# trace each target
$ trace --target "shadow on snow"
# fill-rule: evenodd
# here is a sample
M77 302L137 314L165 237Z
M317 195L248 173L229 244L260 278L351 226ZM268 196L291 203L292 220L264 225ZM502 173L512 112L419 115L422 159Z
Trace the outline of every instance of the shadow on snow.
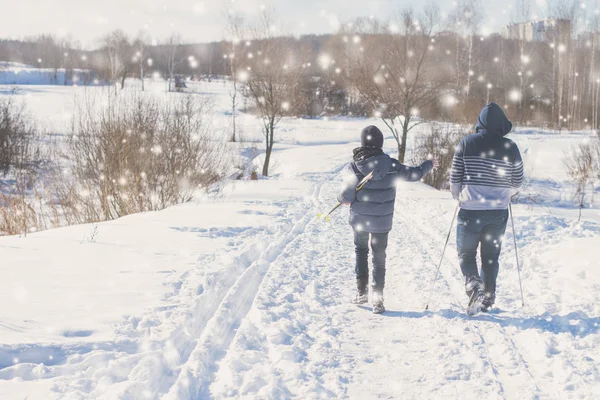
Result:
M408 311L398 311L388 310L382 316L394 318L409 318L413 319L426 318L431 318L437 316L443 317L449 319L458 319L484 322L497 324L503 327L515 327L522 330L532 329L557 334L565 333L577 337L585 337L589 335L600 333L600 317L589 317L586 313L579 311L574 312L564 315L553 315L549 313L545 313L541 315L524 318L505 316L496 313L481 314L474 317L469 317L464 311L460 311L449 309L445 309L437 312L424 311L420 312Z

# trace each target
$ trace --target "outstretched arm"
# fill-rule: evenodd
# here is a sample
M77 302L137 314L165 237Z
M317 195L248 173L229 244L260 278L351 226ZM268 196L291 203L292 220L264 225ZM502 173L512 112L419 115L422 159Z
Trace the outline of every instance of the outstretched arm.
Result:
M434 167L433 161L429 160L423 162L420 166L416 167L410 167L405 165L401 163L396 160L393 160L392 168L396 171L397 175L400 180L411 182L415 182L420 180L430 172Z
M338 202L343 204L350 203L354 202L356 198L356 187L358 183L358 179L351 164L345 169L344 175L344 180L342 186L342 190L338 197Z
M451 184L451 189L452 195L455 200L459 200L460 193L462 189L462 184L464 176L465 169L464 158L464 145L462 140L458 146L457 146L453 160L450 180Z

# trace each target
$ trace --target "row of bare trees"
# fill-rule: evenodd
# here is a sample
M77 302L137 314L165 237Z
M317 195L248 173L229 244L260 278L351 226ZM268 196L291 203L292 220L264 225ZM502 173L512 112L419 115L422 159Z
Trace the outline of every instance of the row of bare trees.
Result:
M478 0L460 0L452 13L444 20L436 3L430 2L419 15L411 9L405 9L385 22L370 18L343 25L338 33L312 42L272 36L272 18L262 15L260 23L246 24L237 16L231 16L229 23L230 49L225 55L234 84L232 92L232 114L235 122L238 87L264 121L266 156L263 174L267 175L275 127L283 115L304 115L304 110L317 110L321 113L379 116L396 139L399 159L404 162L409 132L425 120L446 120L473 124L481 107L491 100L500 103L512 119L521 124L532 123L561 128L598 128L598 83L594 87L593 77L600 83L600 73L593 64L597 53L594 34L592 44L575 40L575 31L543 41L505 39L500 35L483 36L479 34L483 20L482 2ZM551 1L551 16L575 20L577 16L573 1ZM515 2L515 20L528 20L531 16L531 1L519 0Z
M334 54L329 48L338 46L339 38L349 33L351 46L357 33L362 41L361 48L382 60L397 57L390 54L377 54L378 49L369 49L373 45L379 48L390 43L396 49L399 36L406 36L407 46L426 48L416 41L431 39L427 46L433 64L431 76L442 76L452 95L445 98L450 103L456 103L451 112L435 111L444 118L472 120L474 111L483 102L492 100L508 106L512 118L524 123L546 124L558 128L599 127L600 72L597 64L600 36L600 16L593 12L584 14L577 0L548 0L547 16L571 21L569 34L550 38L545 42L528 42L524 39L506 40L499 35L481 36L484 25L483 0L459 0L446 19L431 13L432 5L421 17L408 10L386 21L365 18L351 25L343 24L340 34L318 37L310 36L288 41L292 52L310 46L310 67L300 86L304 99L295 103L289 111L298 114L344 113L367 114L373 111L371 101L356 98L353 85L337 77L334 72L349 54ZM21 42L0 41L0 60L14 60L56 69L93 68L106 82L124 84L126 76L142 79L155 72L169 79L169 90L175 75L231 75L235 86L232 101L237 102L238 73L246 61L247 43L257 38L252 29L247 29L240 15L228 14L226 41L202 45L184 44L177 34L159 43L151 41L144 32L131 39L118 30L101 38L97 51L82 51L75 40L44 35ZM533 0L514 0L513 21L520 22L532 19ZM578 41L576 35L583 30L593 33ZM328 52L330 61L318 62Z
M181 49L182 40L179 34L172 34L164 43L153 45L148 35L142 31L137 37L131 40L121 31L117 30L102 38L100 52L103 56L99 63L102 74L112 85L119 83L122 90L125 85L125 81L128 76L135 76L141 80L141 90L145 89L145 81L148 71L159 69L163 72L161 76L167 79L169 92L173 89L173 82L177 67L185 62L185 57ZM194 61L190 57L190 62Z
M214 61L212 55L215 51L214 44L184 45L181 36L175 33L163 41L157 42L150 39L148 33L142 31L136 37L130 37L120 30L115 30L98 39L98 47L94 50L83 50L78 42L69 37L57 37L50 35L44 35L28 38L22 41L8 40L0 40L0 61L9 61L21 63L54 71L54 84L69 84L74 83L91 84L93 79L97 83L104 83L124 87L126 78L133 77L141 80L142 89L144 89L144 80L155 73L169 81L169 90L176 74L196 74L211 73ZM72 81L76 70L90 70L94 72L87 81ZM65 70L64 81L58 82L58 70ZM218 44L219 52L224 44Z
M507 108L512 118L521 124L532 123L570 129L599 128L598 107L598 95L600 87L600 70L597 65L600 24L598 13L590 13L582 26L579 2L571 0L551 1L547 15L561 21L561 28L551 29L543 41L527 41L524 35L518 39L507 39L498 34L482 35L484 3L480 0L460 0L447 18L440 20L434 6L426 7L425 14L418 18L409 10L385 23L372 20L362 20L352 25L349 34L360 35L360 50L379 60L386 60L381 51L391 53L397 47L388 43L394 32L399 33L407 43L415 42L415 34L426 40L408 55L417 55L427 53L424 68L432 70L428 81L444 81L446 105L453 105L451 112L433 110L433 118L445 117L457 121L472 121L478 108L486 102L495 101ZM532 0L516 0L513 19L518 22L531 21ZM344 57L344 52L338 52L336 59ZM587 34L576 36L583 30L590 30ZM336 36L331 41L340 41ZM374 45L382 49L372 49Z
M262 174L268 175L276 128L282 117L304 107L311 97L304 87L316 78L320 83L314 90L318 92L330 90L339 84L351 95L355 95L382 119L393 134L398 144L399 159L403 162L406 151L408 133L419 123L414 123L413 118L418 117L420 109L436 104L448 80L437 72L432 61L430 48L440 17L439 9L432 3L421 16L416 16L410 9L400 13L397 20L400 31L387 24L380 32L365 34L362 24L356 24L347 31L340 32L329 44L329 54L322 53L315 64L325 72L322 77L314 73L311 48L294 45L294 39L272 37L274 20L270 12L264 11L257 22L246 25L233 15L230 20L230 29L232 49L228 55L234 86L232 93L232 113L235 119L237 85L240 80L242 94L251 101L253 109L262 119L265 139L265 157ZM238 51L236 44L243 41L242 33L252 38Z
M245 21L240 14L228 14L226 41L203 46L185 45L177 34L162 43L153 43L142 34L132 40L118 30L104 37L99 49L85 57L89 66L94 66L108 82L123 87L128 76L140 78L143 89L145 76L157 72L168 79L170 91L175 74L214 73L230 75L233 82L231 91L232 141L238 140L236 118L242 93L262 119L265 133L266 158L263 171L266 176L277 124L284 115L303 115L348 114L380 117L397 140L399 157L403 161L409 132L423 120L447 120L472 123L485 102L494 101L504 106L510 118L521 124L532 123L561 128L599 128L600 72L596 64L599 35L594 33L588 39L576 40L576 23L581 17L576 0L549 0L548 16L572 21L569 34L540 41L506 39L499 35L482 36L484 3L480 0L458 0L452 12L445 19L434 2L427 5L419 15L409 8L399 12L385 22L370 18L346 24L334 35L297 38L275 36L273 14L267 11L255 21ZM532 0L515 0L513 19L517 22L532 19ZM597 33L599 29L597 16L589 16L587 29ZM85 55L74 59L80 63Z

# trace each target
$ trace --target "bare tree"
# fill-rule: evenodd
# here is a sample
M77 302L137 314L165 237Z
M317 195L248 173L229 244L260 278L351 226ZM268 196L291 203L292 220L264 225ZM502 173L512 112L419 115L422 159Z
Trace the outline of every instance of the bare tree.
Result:
M172 83L174 79L175 71L178 65L182 64L184 61L179 52L182 41L180 35L173 33L163 46L163 55L166 60L168 75L168 91L172 91Z
M109 79L112 85L116 85L118 78L121 77L121 88L124 88L124 80L127 73L127 67L129 60L127 59L127 55L129 44L127 37L123 31L116 30L106 36L102 39L103 51L106 61L108 69Z
M239 81L238 70L241 65L241 57L243 49L239 49L240 46L244 46L244 22L242 16L231 11L227 16L228 39L230 43L230 53L225 55L228 60L232 83L232 88L230 91L232 118L232 131L231 142L236 142L236 116L237 108L238 86Z
M290 102L298 88L299 81L303 71L304 56L302 51L294 51L288 44L294 40L273 37L273 18L270 11L266 10L261 14L259 24L253 29L255 38L253 47L246 55L248 66L249 75L243 90L244 96L252 101L262 121L265 138L265 158L262 172L262 176L268 176L271 157L274 141L276 127L291 106Z
M53 84L58 83L58 71L61 66L62 55L58 43L58 41L53 35L44 35L37 36L36 41L39 51L37 61L37 66L51 68L53 71Z
M74 61L74 41L71 36L66 36L60 39L58 43L60 54L62 57L62 65L64 69L63 84L66 86L73 77Z
M443 75L443 69L433 63L431 55L436 46L433 33L439 22L439 10L433 2L426 9L421 19L415 18L413 11L409 9L403 11L398 20L387 27L387 34L366 36L361 39L356 36L354 40L348 42L345 47L346 64L348 69L346 76L357 91L369 100L376 112L392 133L398 145L398 159L404 163L408 134L418 124L413 122L423 108L427 107L438 101L439 95L447 80Z
M555 113L554 117L558 122L559 128L571 123L570 114L573 103L577 96L573 91L578 74L576 75L574 59L574 48L573 37L577 29L577 19L580 8L580 2L576 0L550 0L548 3L549 14L551 17L570 21L570 31L562 35L560 31L556 29L553 48L554 50L555 68L556 73L554 95Z
M482 24L484 15L481 0L460 0L456 5L455 10L449 15L449 20L454 29L457 34L456 39L455 59L456 63L455 72L456 76L457 94L464 92L466 101L468 101L471 90L473 78L475 74L474 69L477 63L475 57L476 43L475 38ZM466 45L463 50L461 43L463 39L466 39Z
M591 39L589 44L590 50L589 65L589 69L587 77L587 81L584 87L586 90L586 101L589 107L591 107L591 126L596 130L600 124L598 111L599 105L600 81L598 77L596 64L598 47L599 47L598 38L600 34L600 13L594 12L591 17L590 26L591 24Z
M519 107L519 121L523 123L525 116L525 110L527 97L526 92L533 74L529 68L532 56L532 53L528 51L526 39L523 34L518 40L519 54L519 59L513 66L517 73L519 88L517 99ZM531 0L516 0L516 5L515 9L517 19L521 22L528 22L531 16Z
M350 28L352 33L359 35L377 35L384 34L388 32L390 28L377 19L375 18L357 17L354 22L348 25L348 28ZM393 26L395 31L400 28L397 26Z
M593 197L594 185L594 180L598 175L597 167L599 162L597 158L599 153L597 139L595 142L585 143L571 150L565 157L563 161L568 175L572 179L576 186L576 191L574 197L579 208L579 217L578 221L580 221L583 207L584 208L587 195L590 190Z
M512 16L513 22L526 22L530 20L531 14L532 4L532 0L514 0L515 6L513 9L513 14Z
M135 53L132 61L137 63L139 70L139 75L141 82L141 86L143 92L145 89L145 67L147 60L148 55L148 51L147 47L150 40L145 32L140 32L135 40L133 44L133 49Z

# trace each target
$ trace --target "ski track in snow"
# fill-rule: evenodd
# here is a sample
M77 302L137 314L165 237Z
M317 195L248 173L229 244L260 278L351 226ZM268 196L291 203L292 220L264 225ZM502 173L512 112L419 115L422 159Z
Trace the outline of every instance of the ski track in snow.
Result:
M438 238L444 237L446 221L438 215L452 215L441 209L434 209L430 221L416 220L421 202L402 198L388 250L388 282L386 293L388 311L383 317L370 315L370 308L346 305L353 287L351 234L339 215L331 226L311 225L297 245L298 252L291 255L295 261L274 265L267 276L268 283L258 295L254 307L232 343L232 352L223 359L210 393L213 398L396 398L400 392L403 398L476 398L527 399L566 398L592 398L598 391L593 385L598 379L598 369L584 357L586 369L572 363L579 357L547 349L549 369L529 355L532 342L554 342L556 334L532 327L538 316L521 317L520 298L513 284L510 292L500 292L499 304L508 303L512 310L469 318L465 314L466 297L454 244L449 246L436 288L433 307L449 303L451 308L433 312L422 311L441 250ZM579 382L563 384L556 383L552 363L569 364L570 376ZM508 273L515 274L514 249L506 239L501 263ZM294 301L299 296L308 296L310 292L318 293L317 312L308 300ZM528 330L529 339L522 342L517 339L522 330ZM296 269L299 276L290 278L289 266ZM332 236L333 240L318 242L324 234ZM423 365L433 366L433 373L423 369ZM324 353L328 363L320 364ZM326 338L313 336L317 333L326 334ZM535 300L530 294L525 303ZM321 349L324 341L328 350Z
M442 266L440 276L445 282L447 288L455 298L460 298L464 300L461 309L454 311L459 318L467 320L468 329L481 339L482 345L490 348L486 351L490 365L499 379L498 382L501 388L500 394L507 398L564 398L564 388L560 387L553 379L544 379L553 376L550 370L532 372L527 361L527 347L517 345L513 337L502 324L504 313L497 317L493 313L489 315L482 314L474 318L465 317L463 310L466 303L462 278L459 274L457 253L455 246L449 245L449 250L446 254L446 261ZM419 239L411 242L410 248L423 248L430 256L430 264L435 266L438 261L432 258L436 255L435 248L427 248L422 244L429 242L428 238L435 237L440 237L443 231L425 227L432 226L409 217L413 213L409 212L399 215L405 222L402 226L412 226ZM504 249L501 259L501 268L507 269L512 274L516 275L517 271L514 262L514 247L512 243L512 235L507 230L507 234L503 245ZM571 364L572 374L581 378L581 384L592 394L590 385L584 378L590 374L576 365ZM512 306L516 311L509 317L513 319L520 309L520 294L515 291L512 295ZM551 390L546 390L543 395L540 391L540 382L542 378L544 387L550 386ZM411 205L414 211L418 208L419 204L413 200L404 200ZM510 383L511 391L505 390L503 382ZM591 375L597 379L598 371L595 366ZM535 301L531 296L525 300L526 304ZM539 332L539 340L545 340L545 335ZM508 295L500 289L499 296ZM435 227L442 229L443 225L439 224ZM455 269L456 273L452 274L451 268ZM494 324L485 324L491 320ZM502 276L499 281L502 286ZM513 382L518 378L518 383Z
M348 279L348 270L340 267L337 255L344 251L344 242L327 240L332 226L312 218L303 235L297 236L271 267L251 312L241 326L232 344L232 351L223 360L211 389L211 395L215 398L239 397L248 398L332 398L344 396L349 376L350 363L337 339L341 322L346 320L345 316L329 312L332 307L337 310L346 308L345 304L339 304L343 289Z
M206 398L209 394L208 390L216 363L223 357L237 333L235 332L247 314L262 283L271 265L276 264L279 258L284 257L287 249L291 244L304 234L308 224L313 222L318 209L314 205L307 210L303 210L306 214L276 241L270 244L248 268L238 278L221 303L218 311L207 324L191 355L182 368L176 381L165 398L170 399L193 398ZM318 198L323 182L317 182L311 198ZM344 166L342 166L332 174L334 178L340 173ZM333 179L328 173L325 179Z
M20 364L2 371L0 379L9 379L15 376L28 380L55 378L53 388L60 398L79 399L90 398L131 398L198 399L207 397L219 360L223 358L252 305L258 291L272 265L277 265L279 259L291 257L297 250L287 250L302 238L307 226L321 223L314 218L325 204L319 201L322 186L332 180L337 181L345 165L340 165L335 171L325 174L305 174L314 184L314 192L307 202L291 207L297 199L283 203L279 206L291 208L275 233L266 234L255 228L247 237L253 242L244 248L228 267L217 268L221 254L208 254L200 259L197 267L186 272L177 280L172 282L173 290L166 298L167 304L150 310L142 318L131 317L118 329L118 340L113 344L92 344L72 351L81 355L64 364L66 355L57 361L57 365L45 366L34 360L25 360ZM37 357L41 360L47 359L51 351L46 349Z
M455 248L450 244L445 257L452 261L443 263L438 279L444 280L446 289L460 306L458 309L446 310L441 312L450 316L454 315L467 321L467 329L480 345L481 351L494 375L498 389L498 395L504 398L527 398L528 394L532 399L539 395L539 388L527 365L515 345L500 327L501 332L489 332L477 327L477 321L486 317L482 315L470 319L464 315L467 301L461 277L457 278L448 276L447 268L458 265L458 259ZM403 227L413 227L412 234L419 239L410 241L409 248L421 248L427 256L429 265L436 266L438 262L434 259L435 255L435 248L427 248L423 243L431 242L427 238L436 237L440 232L425 229L420 222L407 217L411 213L402 213L400 217ZM517 378L528 386L522 394L508 393L503 384ZM455 224L453 229L457 229Z

